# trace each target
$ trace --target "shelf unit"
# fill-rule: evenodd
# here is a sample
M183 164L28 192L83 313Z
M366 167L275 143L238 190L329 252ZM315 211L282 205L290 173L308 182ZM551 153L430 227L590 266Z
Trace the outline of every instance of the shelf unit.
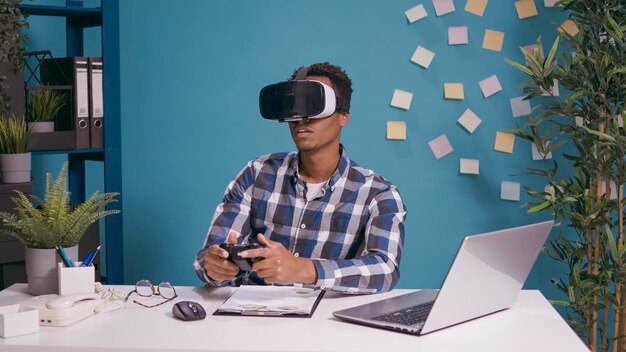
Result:
M104 176L105 192L120 192L115 208L122 209L121 145L120 102L119 25L119 0L103 0L100 8L82 8L82 1L66 0L66 6L54 6L21 4L19 8L30 16L43 16L64 17L66 21L66 35L67 45L66 56L83 56L83 28L102 26L103 87L104 105L104 148L67 150L41 151L32 152L34 155L67 154L69 163L68 181L72 204L86 200L85 185L86 181L85 168L85 161L99 161L104 163ZM122 213L105 217L105 235L106 277L102 277L102 282L110 284L123 284L123 256Z

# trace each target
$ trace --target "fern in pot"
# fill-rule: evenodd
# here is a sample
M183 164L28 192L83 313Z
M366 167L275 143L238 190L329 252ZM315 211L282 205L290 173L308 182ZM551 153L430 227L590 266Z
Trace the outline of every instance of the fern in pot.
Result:
M32 133L39 133L54 132L54 122L57 115L66 104L66 100L64 95L56 90L48 89L37 90L31 91L27 105L28 117L28 127Z
M104 193L96 192L82 203L75 205L70 205L70 194L67 189L67 175L68 163L65 162L55 181L49 173L46 176L46 189L44 199L31 195L32 201L20 191L15 191L17 196L11 198L15 206L15 213L0 212L0 219L3 225L2 231L7 234L16 238L26 246L25 258L29 293L35 295L58 292L57 263L61 261L54 247L63 246L72 261L78 261L78 243L89 227L101 218L110 215L119 213L119 210L105 210L106 206L117 201L115 197L119 194L114 192Z
M0 118L0 167L2 183L24 183L30 181L31 167L31 154L28 150L28 144L30 136L30 132L24 119L13 116L8 118Z

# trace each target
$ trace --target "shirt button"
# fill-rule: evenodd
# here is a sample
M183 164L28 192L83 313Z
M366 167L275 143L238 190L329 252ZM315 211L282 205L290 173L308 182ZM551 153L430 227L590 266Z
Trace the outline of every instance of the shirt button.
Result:
M306 227L306 225L305 224L301 224L300 228L301 227L303 229L307 228Z
M299 257L299 253L294 253L294 257Z
M300 196L303 196L304 194L303 190L302 192L301 190L299 193Z

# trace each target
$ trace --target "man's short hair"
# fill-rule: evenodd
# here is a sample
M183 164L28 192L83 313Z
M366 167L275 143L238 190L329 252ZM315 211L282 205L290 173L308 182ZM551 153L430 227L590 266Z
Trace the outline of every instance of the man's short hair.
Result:
M352 91L352 82L348 75L341 67L333 65L327 62L311 64L308 68L307 76L320 76L329 78L333 86L332 88L335 90L335 94L347 101L349 107ZM300 67L293 72L289 80L294 80L297 73L302 67Z

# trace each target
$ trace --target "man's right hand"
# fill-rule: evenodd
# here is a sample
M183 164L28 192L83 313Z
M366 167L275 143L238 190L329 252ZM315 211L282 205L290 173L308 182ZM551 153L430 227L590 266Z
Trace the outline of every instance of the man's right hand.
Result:
M212 245L208 248L208 252L204 259L205 259L204 265L207 275L212 279L218 281L234 279L239 272L239 267L234 263L228 260L229 253L225 250L219 247L219 245ZM237 244L237 238L236 233L231 231L228 236L227 243L232 244Z

